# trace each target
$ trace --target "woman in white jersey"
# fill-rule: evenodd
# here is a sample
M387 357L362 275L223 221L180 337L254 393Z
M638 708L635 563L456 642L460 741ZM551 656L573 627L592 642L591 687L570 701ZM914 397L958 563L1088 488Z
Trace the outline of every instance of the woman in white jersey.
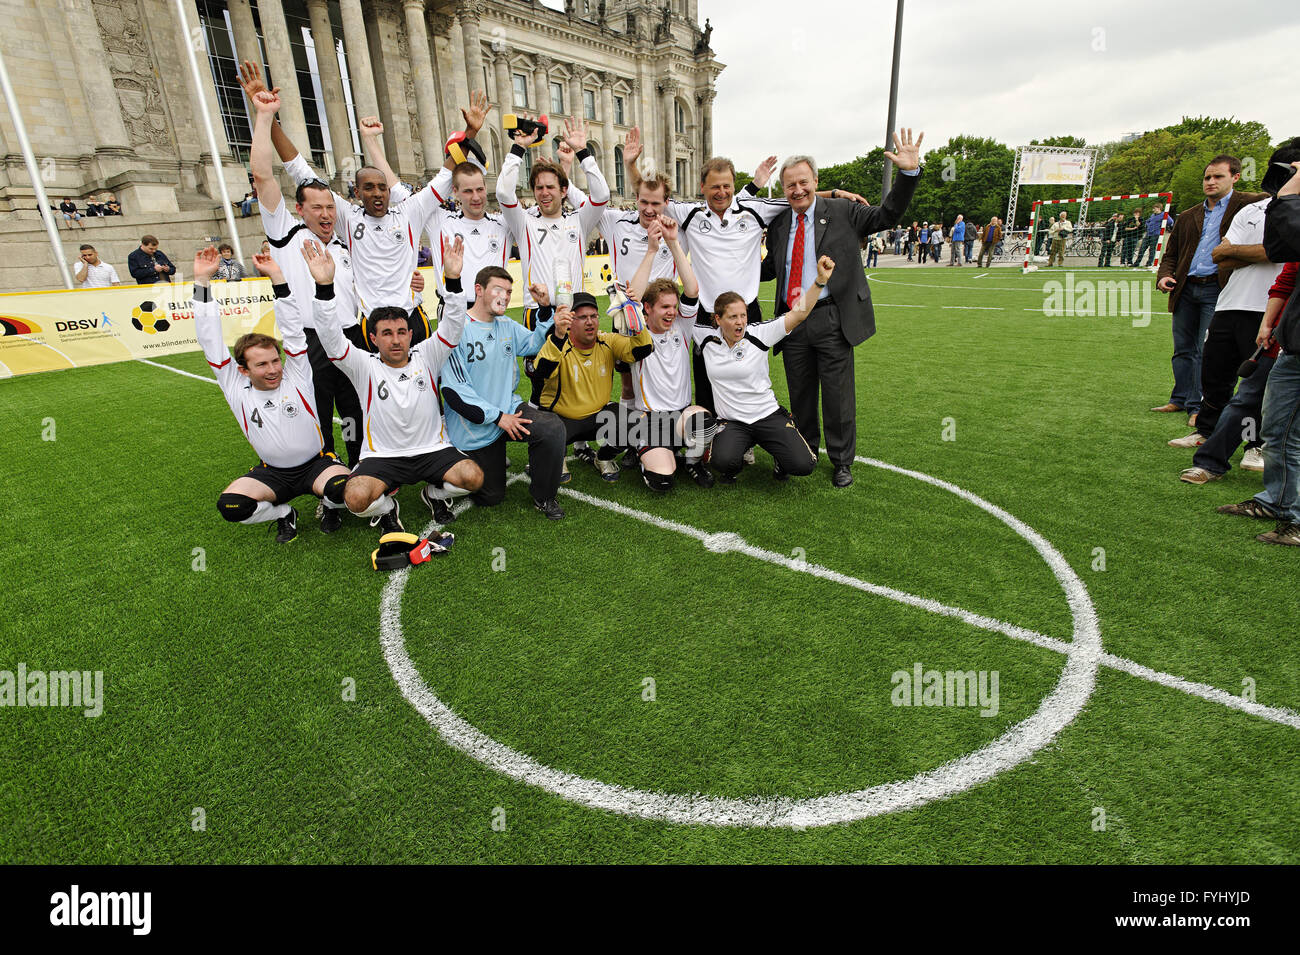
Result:
M743 297L734 291L720 294L714 302L714 327L697 324L693 329L712 384L719 429L713 440L710 463L723 483L734 483L741 468L745 452L757 444L774 457L774 478L784 480L790 475L807 475L815 468L816 456L799 433L790 412L779 405L771 387L768 350L807 319L833 272L836 264L826 255L817 262L817 278L794 308L776 320L748 327L748 308Z

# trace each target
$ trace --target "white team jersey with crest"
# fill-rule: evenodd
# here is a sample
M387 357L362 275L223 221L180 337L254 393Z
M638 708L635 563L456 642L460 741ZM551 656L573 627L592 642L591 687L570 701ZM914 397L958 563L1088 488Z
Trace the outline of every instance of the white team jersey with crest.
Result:
M635 408L642 411L679 411L691 404L691 352L692 330L698 310L698 304L681 302L678 309L678 315L667 332L661 333L650 332L655 350L643 360L634 363L632 373Z
M525 210L520 207L516 188L524 159L515 146L503 162L497 181L496 192L503 218L519 249L525 307L530 308L536 305L528 289L532 283L546 287L553 304L556 296L556 262L567 262L574 292L584 290L585 238L596 225L609 199L609 188L594 159L589 154L581 162L591 188L591 195L576 212L564 214L554 219L543 218L537 205ZM467 270L463 275L473 282Z
M435 334L411 349L407 364L399 368L386 365L378 355L359 351L346 340L337 319L334 300L314 299L318 335L328 356L342 368L356 390L363 409L363 431L360 457L410 457L445 449L451 445L440 409L436 384L441 367L458 343L466 320L465 298L462 292L449 292L445 299L443 315Z
M648 237L645 229L641 226L639 212L605 208L598 222L598 229L609 248L612 272L616 281L626 287L639 269L647 253ZM648 281L663 278L675 279L677 275L675 261L666 243L661 242ZM568 193L569 202L580 211L588 199L580 189L571 184Z
M313 241L327 249L336 262L336 284L339 299L338 312L346 325L356 324L356 313L351 258L345 246L336 237L326 241L313 234L301 220L290 212L287 201L282 199L277 208L269 209L264 205L259 205L264 231L271 246L271 256L282 272L295 300L309 302L314 292L314 282L301 252L303 243ZM303 315L302 320L306 328L314 328L312 315Z
M755 300L760 285L761 253L764 229L782 213L789 214L789 204L784 200L770 200L757 197L746 189L737 194L725 215L718 217L707 205L670 200L666 212L681 224L680 239L689 256L700 287L700 305L711 312L718 295L730 290L739 293L747 304Z
M288 468L300 466L321 453L323 441L314 399L314 391L306 341L296 299L291 297L276 299L275 310L284 343L282 376L278 388L268 391L254 388L249 378L240 373L223 337L219 302L193 300L196 337L234 415L251 445L263 462L271 467Z
M769 360L771 347L786 337L785 320L781 319L748 326L742 339L733 346L727 344L719 328L696 325L689 332L700 346L712 388L717 418L751 424L777 411L779 406L771 385Z
M490 213L478 220L467 218L463 213L445 214L441 219L441 235L434 248L434 257L437 270L440 294L446 295L442 274L442 249L460 236L464 244L464 262L461 274L467 302L473 302L475 280L480 270L493 265L504 268L507 262L511 243L509 229L500 215Z

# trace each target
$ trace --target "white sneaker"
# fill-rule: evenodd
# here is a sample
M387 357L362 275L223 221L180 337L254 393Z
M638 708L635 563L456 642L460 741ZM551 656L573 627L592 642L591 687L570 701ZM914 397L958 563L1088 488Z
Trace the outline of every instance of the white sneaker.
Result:
M1205 438L1197 432L1194 432L1181 438L1173 439L1168 442L1169 446L1179 448L1193 448L1201 446L1205 443Z
M1264 471L1264 460L1261 447L1247 449L1242 458L1239 466L1244 470L1260 472Z
M755 464L755 456L752 446L744 454L742 459L744 464L751 465Z

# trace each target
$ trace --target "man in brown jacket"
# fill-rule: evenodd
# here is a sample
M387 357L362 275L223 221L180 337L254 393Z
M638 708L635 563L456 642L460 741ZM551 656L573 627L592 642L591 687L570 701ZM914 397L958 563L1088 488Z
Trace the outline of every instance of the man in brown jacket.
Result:
M993 257L997 244L1002 240L1002 229L999 218L994 216L983 231L981 248L977 262L977 267L991 267Z
M1159 267L1157 289L1169 294L1169 310L1172 314L1174 388L1167 404L1151 409L1157 412L1189 412L1189 426L1193 426L1201 403L1200 374L1202 348L1220 291L1232 271L1213 262L1212 251L1221 242L1238 210L1263 198L1263 194L1234 192L1233 186L1240 177L1241 163L1235 156L1219 155L1210 160L1203 173L1204 201L1181 212L1176 220Z

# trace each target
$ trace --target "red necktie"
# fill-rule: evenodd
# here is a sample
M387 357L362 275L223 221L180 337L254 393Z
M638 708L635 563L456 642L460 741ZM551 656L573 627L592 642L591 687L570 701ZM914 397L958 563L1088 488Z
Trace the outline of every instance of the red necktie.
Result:
M804 217L801 213L798 217L798 223L792 248L787 286L786 304L788 308L794 309L803 291L799 287L802 281L804 250Z

